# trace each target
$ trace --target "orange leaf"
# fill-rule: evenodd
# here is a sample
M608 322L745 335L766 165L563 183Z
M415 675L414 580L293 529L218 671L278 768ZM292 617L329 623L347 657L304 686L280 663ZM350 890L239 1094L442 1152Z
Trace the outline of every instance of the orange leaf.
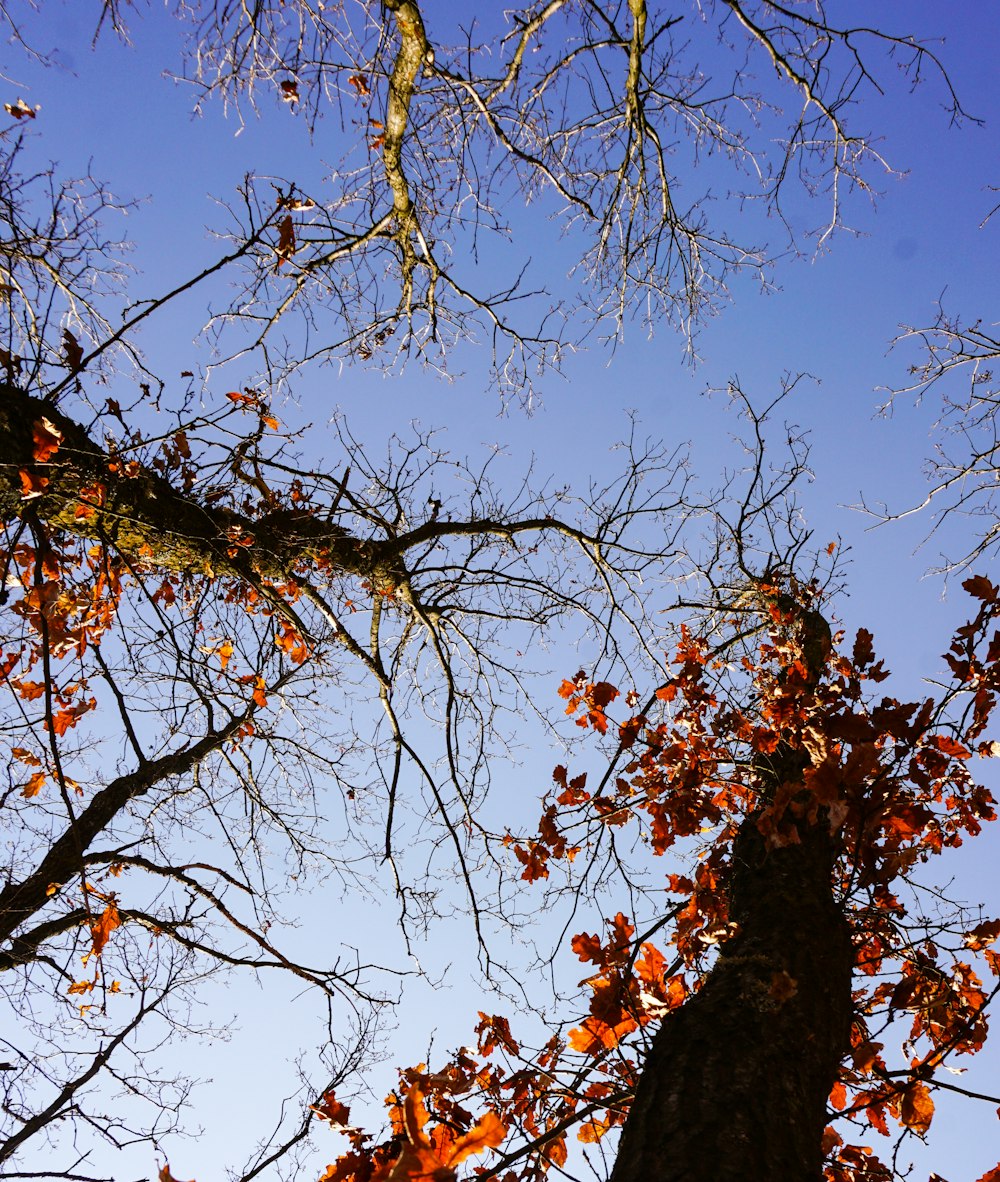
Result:
M506 1135L506 1126L496 1113L489 1111L466 1133L455 1141L448 1158L448 1165L455 1166L470 1156L498 1146ZM565 1160L565 1142L564 1137L561 1143L563 1147L563 1160ZM554 1143L550 1143L550 1148Z
M173 1177L170 1171L168 1163L165 1162L159 1171L158 1182L179 1182L179 1180Z
M22 788L22 793L25 798L31 798L37 795L46 780L45 773L38 771L33 773L29 780Z
M73 706L59 711L52 717L51 729L56 735L61 736L74 727L81 716L96 707L96 699L91 699L79 702Z
M318 1103L312 1106L312 1111L318 1116L333 1125L343 1128L349 1126L349 1107L336 1100L333 1092L328 1092L323 1095Z
M854 1048L852 1055L853 1064L856 1070L863 1074L870 1073L877 1060L880 1052L883 1048L883 1044L878 1042L864 1041Z
M44 416L33 424L33 455L36 462L46 463L58 449L63 439L63 434L48 418Z
M597 1143L609 1130L610 1126L606 1121L600 1120L594 1117L582 1125L577 1135L578 1140L584 1143Z
M41 496L49 483L49 478L30 473L24 469L19 469L19 475L21 483L23 500L31 500Z
M286 653L295 664L301 664L309 657L309 649L298 632L283 621L280 621L280 633L275 637L275 646Z
M408 1091L403 1104L403 1121L406 1134L412 1145L420 1147L430 1147L430 1142L423 1130L430 1118L428 1111L424 1102L425 1092L419 1079L413 1082Z
M923 1083L916 1081L908 1086L901 1099L900 1118L903 1124L918 1134L924 1134L929 1127L934 1113L934 1104L929 1090Z
M95 955L100 956L109 939L111 932L121 925L121 921L117 907L112 896L100 917L91 923L93 950Z
M565 1165L568 1155L567 1151L565 1134L564 1133L548 1142L545 1147L545 1154L551 1164L559 1168Z

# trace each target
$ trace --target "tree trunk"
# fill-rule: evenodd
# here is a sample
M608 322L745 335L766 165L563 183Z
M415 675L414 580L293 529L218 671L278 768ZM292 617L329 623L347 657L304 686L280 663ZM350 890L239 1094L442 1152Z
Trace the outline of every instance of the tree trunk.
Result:
M820 1182L827 1102L839 1065L850 1044L853 956L848 924L832 893L832 872L838 845L823 808L814 823L798 822L799 842L770 848L757 823L769 805L765 795L761 808L745 819L734 845L728 896L730 918L739 928L723 948L702 989L686 1004L666 1017L655 1037L624 1131L611 1182ZM756 777L776 789L801 782L807 755L782 744L772 757L759 757ZM829 629L817 612L802 612L795 626L814 685L829 650Z

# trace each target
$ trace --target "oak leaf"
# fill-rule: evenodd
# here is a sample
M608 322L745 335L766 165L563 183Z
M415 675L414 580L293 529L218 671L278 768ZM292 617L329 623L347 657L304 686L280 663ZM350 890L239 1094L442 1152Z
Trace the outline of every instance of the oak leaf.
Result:
M65 328L62 335L65 363L68 370L74 374L81 370L84 356L83 348L73 333Z
M33 438L33 458L40 463L46 463L59 448L63 438L63 433L46 417L44 416L33 424L32 432Z
M422 1080L418 1079L411 1084L403 1103L402 1122L407 1141L388 1176L388 1182L451 1182L456 1176L454 1168L468 1157L499 1145L506 1135L506 1126L494 1112L488 1112L466 1133L452 1140L446 1138L438 1145L424 1132L430 1117L424 1101L426 1095Z
M101 915L91 923L93 954L100 956L104 949L112 932L122 924L115 900L112 895Z
M36 771L22 788L22 795L26 798L31 798L37 795L47 779L44 772Z
M311 1110L322 1119L328 1121L331 1125L343 1128L349 1127L350 1108L336 1099L333 1092L327 1092L322 1096L317 1104L311 1106Z
M981 575L975 575L966 580L962 584L963 589L974 597L988 603L996 603L998 595L998 589L989 579Z
M33 474L24 469L19 469L19 475L22 492L22 500L28 501L42 496L49 483L49 478Z
M296 243L293 219L290 215L285 215L278 224L279 236L276 252L279 267L292 256L296 248Z
M908 1086L902 1096L900 1106L900 1119L905 1126L918 1134L924 1134L930 1126L934 1112L934 1105L930 1091L925 1084L915 1081Z

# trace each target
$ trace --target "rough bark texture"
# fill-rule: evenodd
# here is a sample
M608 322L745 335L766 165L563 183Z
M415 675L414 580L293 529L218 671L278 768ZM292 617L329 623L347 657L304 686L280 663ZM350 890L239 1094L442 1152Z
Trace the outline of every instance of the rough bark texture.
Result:
M839 1064L850 1044L852 955L849 927L831 892L835 844L822 810L815 825L799 824L800 843L769 849L758 827L760 812L747 817L734 845L728 910L739 931L724 947L701 992L668 1017L655 1037L624 1132L611 1182L818 1182L822 1175L822 1141L828 1098ZM806 760L804 753L780 746L765 768L774 785L800 783ZM802 645L807 661L816 639L808 627ZM829 629L818 615L814 626L825 633L828 651Z
M334 569L372 579L376 585L400 585L405 579L399 556L390 545L351 537L341 527L310 514L278 511L252 520L223 506L207 506L173 488L167 480L143 467L129 474L124 462L119 464L92 440L85 429L50 405L8 385L0 388L0 520L9 521L29 511L51 526L86 538L100 538L139 564L155 555L155 567L176 572L201 572L232 575L254 581L263 578L284 581L298 564L323 558ZM33 428L44 417L62 433L62 443L46 463L34 459ZM21 473L47 481L39 495L25 499Z

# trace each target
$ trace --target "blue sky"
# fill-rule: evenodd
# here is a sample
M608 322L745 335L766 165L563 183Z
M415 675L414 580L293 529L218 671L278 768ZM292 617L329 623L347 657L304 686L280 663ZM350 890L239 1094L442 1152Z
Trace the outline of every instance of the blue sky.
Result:
M730 437L739 427L721 391L734 376L757 401L769 401L785 373L809 372L784 413L810 434L815 479L803 493L804 510L820 544L839 537L850 550L849 595L836 605L845 627L868 626L900 680L899 695L919 693L919 679L939 673L949 628L962 619L962 594L926 571L959 542L942 533L918 548L931 523L926 516L871 531L871 521L851 508L862 498L903 508L921 498L937 408L901 400L890 418L878 415L882 387L903 383L912 352L887 350L900 325L931 323L938 303L968 319L994 319L1000 218L979 226L996 199L987 187L1000 183L1000 136L995 120L997 15L987 4L886 1L876 7L879 22L945 40L941 50L966 109L986 124L951 127L932 79L911 95L904 81L864 105L858 123L879 129L887 158L902 175L886 175L874 205L862 194L849 199L847 217L858 233L838 232L822 253L779 261L770 292L746 278L733 284L733 302L698 332L694 365L676 331L629 322L615 350L595 338L540 383L541 399L530 415L491 392L483 351L462 345L450 363L451 381L413 367L387 377L354 364L304 372L278 412L285 421L324 424L339 410L376 451L388 426L403 429L411 420L446 430L449 448L473 456L497 444L513 481L534 454L538 469L571 486L613 471L611 444L627 432L626 410L635 412L645 431L673 442L691 441L694 467L710 485L739 459ZM194 116L191 90L162 75L177 66L176 20L158 6L135 15L130 47L105 34L92 48L96 6L47 0L25 26L39 48L57 47L58 66L45 69L6 53L6 96L41 105L29 150L37 164L51 160L70 175L88 167L121 197L142 199L123 231L135 242L133 298L153 297L221 253L209 230L223 223L218 202L230 200L248 170L316 185L340 151L336 121L322 123L312 143L303 120L275 101L241 127L213 104ZM245 1128L268 1119L259 1079L284 1076L291 1088L290 1048L309 1045L309 1006L250 987L221 995L247 1032L218 1045L194 1039L175 1054L216 1080L194 1105L206 1134L169 1151L176 1176L204 1182L221 1174ZM442 988L416 983L407 996L402 1034L387 1044L386 1081L392 1064L421 1058L433 1030L442 1050L464 1037L483 998L467 985L472 969L442 935L425 949L429 964L456 961ZM976 1179L1000 1157L994 1109L941 1101L929 1149L914 1177L935 1170L951 1182ZM171 376L206 365L205 347L193 345L209 296L195 291L144 330L140 341L157 367ZM533 271L558 293L575 245L558 234L559 224L511 212L516 242L486 251L482 272L531 257ZM960 897L998 899L994 869L1000 846L990 834L946 868ZM553 758L548 751L497 774L520 792L542 791ZM303 910L303 940L329 925L339 928L344 904L316 895ZM456 11L449 3L429 7L428 32ZM816 209L799 200L790 209L793 224L806 225ZM996 1058L975 1077L986 1091L997 1076ZM870 3L834 6L873 18ZM553 669L553 713L558 711L554 687L571 669ZM153 1167L137 1155L129 1178ZM224 390L239 385L239 373L220 377ZM332 1138L326 1160L340 1147Z

